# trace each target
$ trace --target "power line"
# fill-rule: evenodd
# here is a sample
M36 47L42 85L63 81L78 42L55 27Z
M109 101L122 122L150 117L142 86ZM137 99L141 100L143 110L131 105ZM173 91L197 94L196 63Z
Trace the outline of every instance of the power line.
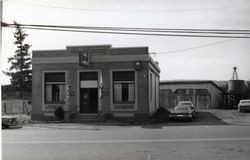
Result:
M191 50L202 48L216 45L224 43L235 40L236 39L228 39L230 40L226 40L212 43L207 44L194 47L186 48L177 50L162 52L152 53L155 54L160 55L165 54L169 54L182 52L186 51Z
M186 37L197 37L218 38L250 38L250 36L247 36L250 32L249 30L229 30L207 29L210 31L205 31L206 29L186 29L154 28L137 28L115 27L105 27L83 26L69 26L47 25L43 25L21 24L9 24L1 22L3 27L7 27L16 28L17 25L21 26L21 27L26 29L43 30L55 31L74 32L98 33L107 34L113 34L134 35L155 36L165 36ZM161 31L160 33L157 31Z
M177 34L162 34L148 33L130 32L124 32L116 31L118 32L110 31L98 31L86 30L82 30L64 29L47 28L29 27L23 27L21 28L28 29L41 30L58 31L75 32L95 33L110 34L114 34L129 35L133 35L150 36L164 36L181 37L198 37L215 38L250 38L250 36L226 36L206 35L201 35Z
M50 25L39 25L25 24L21 24L21 26L28 27L39 27L54 28L58 28L77 29L82 29L101 30L106 30L125 31L131 31L150 32L162 32L181 33L194 33L211 34L250 34L250 30L235 30L217 29L181 29L163 28L138 28L120 27L105 27L87 26L68 26ZM10 26L16 26L16 24L7 24Z
M176 29L170 28L149 28L131 27L109 27L105 26L101 27L91 26L74 26L56 25L48 25L30 24L19 24L20 26L37 27L44 27L61 28L66 28L83 29L98 29L115 30L113 29L120 30L126 30L130 31L132 30L149 31L185 31L189 31L206 32L206 31L211 32L245 32L241 34L250 33L250 30L246 30L240 29L242 30L224 29L199 29L195 28L187 29L180 28ZM14 27L18 24L11 24L3 23L9 26L14 26Z
M231 38L250 38L250 37L246 36L229 36L221 35L223 36L205 35L201 35L200 33L205 34L203 33L216 34L216 33L223 34L250 34L250 30L236 30L214 29L184 29L162 28L139 28L117 27L106 27L84 26L69 26L47 25L43 25L21 24L9 24L2 22L1 22L3 27L7 27L16 28L17 25L22 26L22 28L26 29L43 30L56 31L77 32L95 33L116 34L138 35L162 36L174 36L195 37L204 37L225 38L230 38L229 40L225 40L217 42L194 47L176 50L164 52L159 52L156 54L168 54L182 52L184 51L197 49L210 46L216 45L230 41L234 40L236 40ZM157 34L151 32L157 32L157 31L173 33L175 33L178 31L181 33L194 33L197 35L187 34L162 34L157 33ZM127 32L129 31L134 31L132 32ZM142 33L145 32L147 33Z

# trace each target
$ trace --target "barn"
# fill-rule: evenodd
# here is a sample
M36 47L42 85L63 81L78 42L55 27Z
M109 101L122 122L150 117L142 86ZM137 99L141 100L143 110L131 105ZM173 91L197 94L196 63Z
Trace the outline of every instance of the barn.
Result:
M160 84L160 106L166 108L172 108L181 101L192 101L196 109L200 109L219 108L222 104L222 95L224 92L214 81L198 80L183 80L179 81L161 81Z

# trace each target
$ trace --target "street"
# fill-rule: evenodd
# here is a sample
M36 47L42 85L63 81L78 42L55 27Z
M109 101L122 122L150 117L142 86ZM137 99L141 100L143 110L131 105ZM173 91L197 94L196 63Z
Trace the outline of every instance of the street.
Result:
M48 126L44 125L40 126L25 126L20 129L7 129L2 131L3 143L2 148L3 160L16 160L14 159L25 160L29 159L36 160L53 159L62 160L66 159L77 160L95 160L99 159L106 160L114 160L118 159L133 160L149 160L174 159L178 160L195 159L199 159L235 160L247 160L250 156L250 126L222 125L179 126L148 125L136 126L97 125L91 125L75 124L57 127L57 124L52 125L48 124Z

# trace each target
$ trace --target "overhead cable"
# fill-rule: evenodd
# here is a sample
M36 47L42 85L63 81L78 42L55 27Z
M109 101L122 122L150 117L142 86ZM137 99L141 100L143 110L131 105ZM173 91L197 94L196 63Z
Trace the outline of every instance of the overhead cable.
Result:
M242 30L216 29L196 29L198 28L192 29L182 29L164 28L148 28L130 27L109 27L103 26L105 27L87 26L74 26L56 25L44 25L26 24L20 24L20 26L31 27L43 27L56 28L60 28L79 29L90 29L105 30L109 30L128 31L134 31L153 32L168 32L193 33L206 33L231 34L250 34L250 30L246 30L240 29ZM7 24L10 26L16 26L16 24Z
M42 30L58 31L71 32L81 32L92 33L113 34L134 35L156 36L164 36L185 37L198 37L219 38L250 38L249 33L250 35L250 30L223 30L213 29L209 29L209 31L201 31L205 29L193 29L195 30L189 29L175 29L151 28L137 28L115 27L105 27L83 26L63 26L47 25L15 24L5 24L2 26L14 28L18 25L23 28L27 29Z
M184 51L193 50L201 48L208 47L224 43L235 40L236 39L228 39L226 40L225 40L217 42L207 44L203 45L199 45L199 46L192 47L181 49L169 51L161 52L157 52L158 55L166 54L170 54L184 52Z

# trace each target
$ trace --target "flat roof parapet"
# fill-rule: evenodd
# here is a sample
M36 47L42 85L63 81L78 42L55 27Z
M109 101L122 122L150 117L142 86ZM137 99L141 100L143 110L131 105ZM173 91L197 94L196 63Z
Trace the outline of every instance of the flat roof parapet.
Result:
M112 46L110 45L89 45L87 46L67 46L66 49L69 53L75 55L75 56L79 54L79 52L85 52L90 54L99 55L107 55L109 53Z
M33 50L32 53L32 58L36 58L49 57L58 57L58 56L62 57L66 57L71 56L66 50Z
M148 47L123 47L119 48L112 48L111 51L111 53L109 54L114 55L136 55L149 54L148 49Z

